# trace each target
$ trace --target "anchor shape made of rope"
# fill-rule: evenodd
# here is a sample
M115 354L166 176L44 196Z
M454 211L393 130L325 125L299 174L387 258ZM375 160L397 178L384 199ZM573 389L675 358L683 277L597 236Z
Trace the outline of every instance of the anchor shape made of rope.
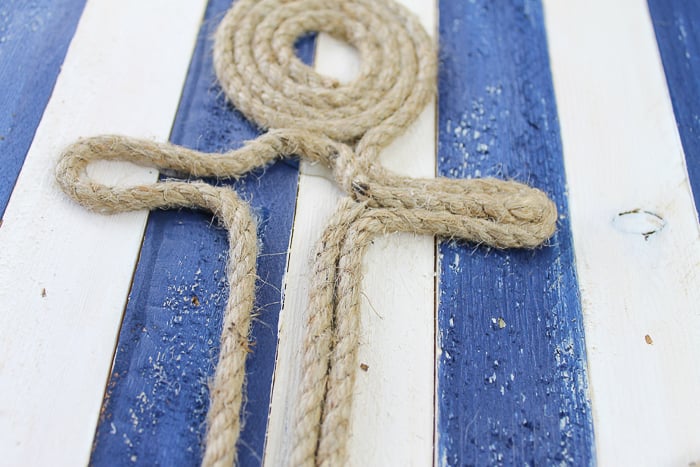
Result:
M302 381L297 394L291 465L346 465L346 448L359 341L359 317L363 253L374 236L402 232L457 238L501 248L539 246L554 233L557 217L556 207L543 192L516 182L487 179L416 179L393 174L378 164L378 153L410 125L435 93L436 56L432 42L414 15L391 0L238 0L217 29L214 51L215 68L222 87L235 106L262 128L274 128L239 149L221 154L207 154L169 144L116 136L100 136L79 140L64 151L57 166L57 180L62 189L83 206L102 213L187 207L211 211L229 232L229 259L227 275L231 293L224 313L219 359L212 385L203 465L233 465L238 441L251 316L255 291L257 245L256 228L248 207L233 190L197 181L167 181L131 187L106 186L87 177L86 167L95 160L121 160L198 177L238 178L278 159L294 155L330 167L336 180L346 193L316 247L303 355ZM307 31L325 31L357 47L363 62L358 79L345 85L318 74L298 60L293 49L295 39Z

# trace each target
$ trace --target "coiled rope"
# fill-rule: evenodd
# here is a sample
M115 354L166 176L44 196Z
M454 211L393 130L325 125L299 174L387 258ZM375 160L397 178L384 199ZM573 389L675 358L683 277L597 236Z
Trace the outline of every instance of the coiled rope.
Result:
M373 236L401 232L459 238L500 248L538 246L553 234L557 217L555 205L540 191L515 182L494 180L413 179L390 173L378 164L378 153L410 125L435 93L436 56L433 44L412 13L390 0L238 0L221 22L215 38L214 59L217 76L226 95L238 109L262 128L273 129L240 149L221 154L206 154L176 146L117 136L99 136L78 141L64 151L57 167L57 181L63 190L86 208L107 213L144 209L191 207L212 211L229 231L230 244L228 276L231 291L224 315L219 357L212 386L203 465L233 465L239 433L246 356L249 351L250 320L255 291L256 233L247 205L231 190L197 182L168 181L125 188L105 186L87 177L86 165L98 159L122 160L199 177L237 178L276 159L293 155L327 165L346 194L317 244L303 357L303 378L297 398L291 465L344 465L357 363L362 255ZM358 77L348 85L318 74L295 57L294 42L301 34L313 31L326 32L357 47L363 63Z

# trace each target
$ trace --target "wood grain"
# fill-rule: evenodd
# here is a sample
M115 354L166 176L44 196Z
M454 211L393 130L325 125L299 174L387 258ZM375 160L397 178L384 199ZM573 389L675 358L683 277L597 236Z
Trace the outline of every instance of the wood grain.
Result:
M542 189L554 198L561 216L557 232L546 247L533 251L512 250L500 251L445 240L439 247L439 263L437 465L592 465L594 453L590 404L588 400L584 336L571 241L559 129L550 74L541 2L513 0L505 2L444 0L440 2L440 67L438 113L439 136L438 169L441 175L460 178L493 177L523 181Z

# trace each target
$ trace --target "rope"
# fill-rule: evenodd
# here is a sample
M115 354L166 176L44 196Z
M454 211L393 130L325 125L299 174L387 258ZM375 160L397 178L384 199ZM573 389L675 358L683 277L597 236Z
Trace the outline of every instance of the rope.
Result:
M408 128L435 93L436 56L433 44L415 16L391 0L238 0L225 16L217 30L213 54L216 74L226 95L237 108L262 128L273 129L241 148L221 154L207 154L168 144L117 136L101 136L80 140L65 150L57 166L57 181L63 190L86 208L105 213L144 209L191 207L212 211L229 231L230 246L228 276L231 292L224 316L220 354L212 386L203 466L234 464L241 425L241 407L255 283L256 233L248 208L233 191L199 182L169 181L130 187L105 186L88 178L85 168L97 159L123 160L198 177L238 178L277 159L294 155L328 166L346 194L317 244L311 288L307 328L302 356L303 378L298 390L291 465L345 465L359 340L359 317L363 252L373 237L400 231L457 238L501 248L539 246L553 234L557 218L556 206L540 191L512 181L493 180L414 179L393 174L377 164L379 152ZM358 78L347 85L318 74L301 62L294 53L294 40L308 31L323 31L355 45L363 61Z

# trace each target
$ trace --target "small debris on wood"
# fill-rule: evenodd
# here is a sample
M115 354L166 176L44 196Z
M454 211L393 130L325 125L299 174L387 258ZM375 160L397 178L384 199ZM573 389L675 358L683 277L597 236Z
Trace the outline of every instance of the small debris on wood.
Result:
M646 334L644 338L645 338L645 342L649 345L653 345L653 340L649 334Z
M491 322L493 326L498 328L499 329L504 329L507 325L505 320L501 317L497 317L499 318L491 318Z
M363 371L367 372L369 368L369 366L365 363L361 363L360 365L360 369Z

